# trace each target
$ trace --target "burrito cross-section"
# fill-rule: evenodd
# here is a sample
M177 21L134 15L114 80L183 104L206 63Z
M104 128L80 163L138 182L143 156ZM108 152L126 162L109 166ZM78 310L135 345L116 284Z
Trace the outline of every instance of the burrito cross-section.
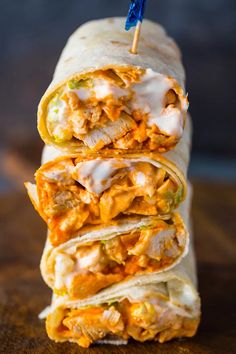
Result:
M84 159L67 157L59 158L42 166L36 173L36 189L37 199L33 194L34 186L27 185L29 193L35 206L46 222L50 231L51 240L55 245L64 242L85 225L105 224L111 221L116 222L127 215L139 215L156 216L169 215L179 204L185 196L186 188L182 174L177 175L174 170L163 164L156 157L149 154L136 154L109 158L105 157L89 158Z
M155 340L161 343L177 337L190 337L195 334L199 323L200 313L200 300L195 288L194 280L187 275L188 271L192 266L193 256L191 252L184 261L182 265L178 266L172 270L158 274L153 273L145 276L139 276L111 287L95 296L82 300L73 301L66 296L54 296L51 306L41 316L47 316L46 325L49 337L58 342L69 341L74 342L85 348L94 342L119 343L122 339L125 343L130 338L143 342L149 340Z
M99 150L105 147L124 149L148 149L162 152L172 149L182 136L185 124L188 101L184 89L184 70L182 66L179 50L173 40L169 38L161 27L149 21L144 21L140 43L140 51L142 58L138 55L133 55L128 51L131 39L130 33L123 30L123 19L113 19L113 21L103 20L89 23L82 26L71 36L58 62L52 83L44 95L40 103L38 113L38 128L41 136L45 143L50 144L72 153L77 152L84 147L90 150Z
M154 272L159 272L171 268L181 260L186 254L188 250L189 240L189 235L185 225L189 206L185 203L179 213L175 213L172 217L165 220L156 217L138 218L139 217L125 219L115 225L99 228L93 227L82 232L76 237L56 247L51 244L50 239L50 235L45 247L41 263L41 272L46 283L53 289L54 293L61 295L68 295L73 299L82 299L95 294L100 290L107 287L112 284L131 277L138 274L146 274Z

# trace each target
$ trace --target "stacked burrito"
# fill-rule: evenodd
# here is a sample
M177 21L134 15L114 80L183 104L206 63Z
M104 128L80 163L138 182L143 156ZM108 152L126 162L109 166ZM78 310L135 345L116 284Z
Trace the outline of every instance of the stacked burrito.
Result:
M191 191L187 183L187 172L191 141L191 120L187 113L188 102L184 87L185 76L178 47L159 25L147 20L143 22L138 55L131 54L129 50L133 34L123 31L125 18L111 18L85 23L69 39L59 60L51 83L41 100L38 111L38 130L45 144L42 159L42 165L35 173L35 184L25 183L34 207L48 225L47 239L41 262L42 277L53 292L51 305L40 316L46 318L46 327L49 337L57 342L70 341L86 347L93 343L104 343L125 344L130 337L138 341L156 340L162 343L173 338L193 336L196 332L200 317L200 301L196 287L196 274L190 224Z

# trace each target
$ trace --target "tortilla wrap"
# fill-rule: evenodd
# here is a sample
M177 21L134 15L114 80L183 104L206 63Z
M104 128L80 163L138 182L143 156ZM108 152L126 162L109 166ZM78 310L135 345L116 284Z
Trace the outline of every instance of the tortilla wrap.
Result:
M60 57L51 83L40 101L38 109L38 130L45 144L51 145L70 153L79 153L83 147L89 150L99 150L105 147L128 149L141 149L145 148L161 152L172 149L182 136L185 124L188 104L184 86L185 75L181 60L180 52L174 41L168 36L160 25L148 20L143 21L141 36L139 43L139 51L137 55L132 55L130 51L133 35L132 31L126 32L124 28L125 18L110 18L88 22L78 28L69 39Z
M156 340L162 343L176 337L193 336L196 332L200 319L200 300L197 291L195 262L192 244L188 254L176 267L164 272L140 275L114 285L100 292L96 295L83 300L72 301L66 296L53 296L52 305L41 314L41 318L47 317L46 326L49 337L58 342L68 341L75 342L84 347L88 347L91 343L104 340L105 343L120 344L121 339L126 341L131 337L139 341Z

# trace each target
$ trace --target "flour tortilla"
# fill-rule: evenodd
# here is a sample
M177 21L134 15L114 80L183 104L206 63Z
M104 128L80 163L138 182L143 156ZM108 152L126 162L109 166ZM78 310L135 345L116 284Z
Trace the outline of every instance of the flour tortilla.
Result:
M125 298L135 301L139 301L146 294L154 294L163 296L162 290L162 286L165 282L168 290L168 301L170 305L178 308L178 313L193 319L197 327L200 320L200 300L196 286L196 274L194 253L191 245L188 255L184 258L180 264L168 271L158 273L153 273L134 277L129 280L113 285L108 288L101 291L96 295L83 300L72 301L66 296L58 296L54 295L52 301L51 306L47 308L41 313L40 318L47 318L47 330L51 339L58 341L65 341L56 330L63 317L63 309L77 309L89 306L98 306L105 303L110 303L122 301ZM109 338L99 341L99 343L121 344L127 344L119 337ZM68 339L73 342L73 338Z
M181 54L175 42L169 37L161 26L149 20L143 20L141 36L139 43L139 50L137 55L131 54L130 49L133 37L133 31L124 31L125 18L109 18L88 22L78 28L70 37L60 57L51 83L40 101L38 109L38 129L42 139L46 144L55 146L70 153L79 152L84 145L74 141L60 143L56 143L49 133L46 124L47 108L48 104L57 91L70 80L79 79L85 74L99 70L122 68L128 69L132 68L150 69L155 72L174 79L179 88L179 92L183 95L185 90L184 86L185 78L185 74L181 60Z
M80 247L90 244L97 241L105 241L110 240L120 235L124 234L147 227L154 227L160 218L156 217L143 217L137 216L135 217L125 218L121 220L115 225L97 226L92 226L84 228L68 241L56 247L53 246L50 241L50 237L48 236L43 253L40 266L42 277L49 287L54 288L55 276L55 270L56 258L58 254L71 254L72 250L76 251ZM168 265L163 265L158 271L158 273L172 268L179 263L183 257L185 257L188 252L189 246L189 234L187 228L183 225L188 225L189 223L190 194L188 194L188 198L181 204L181 206L177 212L181 217L183 224L182 240L183 239L182 251L176 259L173 259L172 263Z

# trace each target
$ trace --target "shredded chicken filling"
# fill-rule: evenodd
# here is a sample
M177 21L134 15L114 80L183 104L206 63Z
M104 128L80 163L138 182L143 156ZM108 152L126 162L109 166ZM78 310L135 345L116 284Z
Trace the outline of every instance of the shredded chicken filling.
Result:
M154 150L165 151L170 149L177 143L183 132L184 118L188 106L187 98L183 96L182 91L174 80L155 73L149 69L145 70L137 69L120 69L115 70L111 69L105 70L99 70L85 75L79 79L71 80L58 91L51 99L47 108L46 124L49 135L59 144L70 141L83 143L90 148L97 150L107 146L125 149L131 149L146 148Z
M54 292L60 295L69 294L70 298L81 299L85 298L112 284L120 281L132 275L157 271L167 267L173 263L182 253L186 242L186 238L182 222L177 214L173 226L164 221L160 220L156 226L152 228L146 228L126 234L104 241L96 241L86 245L77 247L76 250L65 252L61 251L57 256L55 260L55 270Z
M87 348L94 342L102 339L107 336L112 335L125 339L132 338L142 342L148 340L156 340L162 343L171 339L178 337L190 337L195 334L198 323L198 319L178 314L174 307L169 306L168 302L156 296L151 298L144 302L130 302L127 298L120 302L116 302L112 304L105 304L98 306L94 306L78 309L69 309L65 310L61 323L56 330L60 339L67 340L72 340L81 346Z
M107 223L123 215L130 215L134 214L145 215L165 215L170 213L178 204L182 197L182 188L178 186L176 180L168 173L163 169L155 166L147 162L134 162L130 161L125 164L123 159L108 159L114 162L115 168L109 171L107 180L102 178L98 187L91 179L91 174L87 169L87 175L83 175L78 168L79 162L75 159L69 158L58 162L44 169L43 168L37 172L36 178L39 201L39 211L46 221L51 232L51 241L55 246L66 241L84 225L93 224ZM99 181L97 176L94 181ZM96 195L96 191L101 192ZM98 159L97 161L105 162Z

